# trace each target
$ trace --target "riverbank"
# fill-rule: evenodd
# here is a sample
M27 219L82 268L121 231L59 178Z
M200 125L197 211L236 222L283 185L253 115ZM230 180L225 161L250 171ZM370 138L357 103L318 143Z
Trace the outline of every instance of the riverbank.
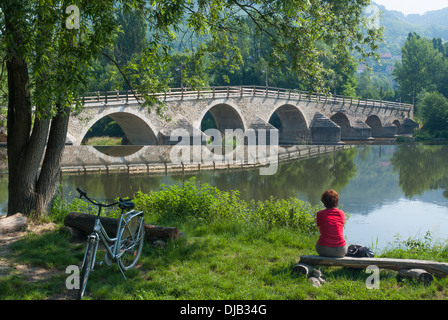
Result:
M379 290L371 290L366 287L366 280L369 274L365 272L335 267L321 267L326 283L316 289L303 276L291 274L292 269L301 255L315 254L314 245L318 238L313 217L317 208L296 199L278 201L273 199L256 203L247 203L238 198L238 193L223 192L207 185L197 186L188 183L182 187L172 187L150 194L139 194L135 200L137 207L144 210L147 223L177 227L185 234L180 239L168 242L166 248L154 248L149 244L145 244L141 259L137 268L129 271L125 282L117 266L99 266L89 278L87 299L115 300L120 299L169 300L243 300L374 299L448 299L448 278L436 278L431 285L424 285L408 279L402 280L397 276L397 272L384 270L380 272L381 285ZM84 244L73 242L62 230L62 220L66 212L87 210L82 201L77 199L70 203L55 202L51 217L56 227L41 233L30 232L8 246L7 261L3 260L0 294L0 299L71 299L75 296L73 291L66 288L66 268L70 265L79 265L83 255ZM404 241L382 254L382 256L405 258L422 258L440 261L448 261L447 247L443 245L435 245L427 238ZM47 277L30 281L23 265L48 270Z

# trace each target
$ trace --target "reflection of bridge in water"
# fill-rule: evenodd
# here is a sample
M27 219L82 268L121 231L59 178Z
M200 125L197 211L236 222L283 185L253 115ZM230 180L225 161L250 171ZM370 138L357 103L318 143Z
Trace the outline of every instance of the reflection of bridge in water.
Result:
M158 175L172 173L199 173L203 170L242 170L272 167L276 170L278 164L289 161L317 157L341 151L353 147L348 145L297 145L285 147L278 146L262 148L257 150L257 156L250 158L251 152L250 147L246 146L233 149L227 153L223 151L221 155L212 153L209 147L205 146L196 147L183 146L181 152L178 146L129 146L107 147L79 146L66 146L62 162L62 172L75 174L123 172L132 173L144 173ZM243 157L238 157L238 152L244 153ZM173 157L177 157L177 161L173 161Z

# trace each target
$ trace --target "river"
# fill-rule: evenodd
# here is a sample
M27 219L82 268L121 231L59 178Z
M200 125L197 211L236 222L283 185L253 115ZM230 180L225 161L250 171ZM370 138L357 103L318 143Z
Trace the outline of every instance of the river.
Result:
M423 238L429 230L433 239L448 240L448 166L445 161L448 157L448 146L433 146L425 145L403 146L391 145L360 146L311 159L293 161L281 164L276 174L271 176L260 175L259 169L230 171L204 171L194 175L199 183L207 183L222 190L239 190L242 198L246 200L264 200L271 196L278 198L296 197L314 204L319 204L320 196L325 189L332 188L339 192L342 208L349 216L345 229L345 234L348 242L366 245L380 251L398 238L404 240L410 237ZM88 174L65 174L61 176L62 194L64 198L69 199L76 195L75 188L79 187L88 191L91 196L103 200L119 197L132 197L136 191L146 192L160 189L162 185L181 184L193 175L172 174L153 176L143 173L138 174L118 173L90 173ZM0 179L0 201L5 211L7 198L7 178L4 174Z

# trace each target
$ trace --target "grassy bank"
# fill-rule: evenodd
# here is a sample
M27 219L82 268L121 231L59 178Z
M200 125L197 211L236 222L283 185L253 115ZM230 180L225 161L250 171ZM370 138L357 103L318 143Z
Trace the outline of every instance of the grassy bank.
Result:
M122 145L123 143L123 139L124 138L120 137L98 136L100 137L93 137L88 139L85 143L85 145L98 146L113 146Z
M173 187L149 194L139 194L135 200L137 207L145 212L146 223L178 227L185 235L177 240L169 242L166 249L155 249L146 243L138 268L127 272L128 282L124 280L117 266L101 266L94 271L89 279L87 299L292 299L447 299L447 279L437 279L430 285L423 285L411 280L400 280L394 271L380 271L380 290L368 290L365 284L368 274L361 270L350 270L336 267L320 268L327 282L320 288L314 288L303 276L291 275L292 268L303 254L315 254L314 245L318 236L314 222L315 212L319 209L297 199L281 200L270 199L263 202L243 202L237 193L227 193L208 186L197 186L191 180L182 187ZM0 299L42 299L75 295L65 287L67 265L79 265L82 259L84 244L70 243L67 235L57 229L39 236L30 234L12 245L10 254L11 270L9 274L0 278ZM428 234L425 239L410 239L396 243L383 256L420 258L448 261L446 246L434 245ZM88 210L83 202L76 200L71 203L55 202L51 218L59 224L70 210ZM53 270L50 277L29 281L14 265L24 265Z

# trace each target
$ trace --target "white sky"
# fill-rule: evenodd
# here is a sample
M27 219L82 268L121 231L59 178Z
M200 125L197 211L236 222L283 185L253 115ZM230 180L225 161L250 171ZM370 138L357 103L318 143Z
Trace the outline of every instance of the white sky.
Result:
M383 5L389 10L394 10L403 12L405 14L413 14L417 13L422 14L428 11L436 10L448 7L448 0L372 0L378 4Z

